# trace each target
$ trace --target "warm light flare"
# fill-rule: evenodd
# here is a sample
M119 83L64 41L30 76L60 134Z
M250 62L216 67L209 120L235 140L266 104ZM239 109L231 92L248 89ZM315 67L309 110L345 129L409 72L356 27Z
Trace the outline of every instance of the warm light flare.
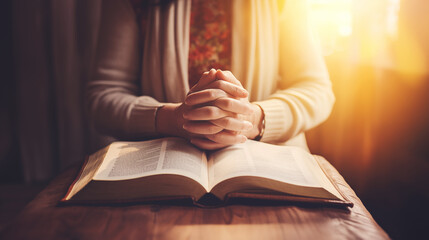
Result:
M396 65L397 71L404 75L406 82L411 85L415 85L420 83L424 79L419 77L424 75L428 73L429 64L426 58L427 53L423 47L412 34L406 32L405 28L403 33L396 45L395 52L396 60L397 58Z
M344 38L350 37L353 31L352 26L352 0L310 0L310 20L313 31L319 40L324 54L328 55L342 47L340 42Z
M311 26L320 44L325 55L329 55L339 51L347 51L351 56L352 64L361 64L389 68L393 68L395 64L392 48L394 43L397 39L398 25L398 15L400 4L400 0L380 0L376 1L370 0L310 0L309 5ZM406 66L402 69L408 70L411 68Z
M427 7L422 7L415 4L410 4L400 12L399 19L397 39L394 44L394 52L396 59L396 70L404 76L404 81L410 85L417 85L421 84L424 78L421 77L429 74L429 44L428 46L429 38L429 21L425 20L423 16L427 16Z
M309 9L311 26L319 42L323 52L327 56L340 51L349 52L343 56L352 65L366 65L384 69L391 69L407 77L403 79L413 85L417 84L419 77L429 73L429 61L426 56L425 44L417 40L423 34L429 35L429 25L427 24L418 29L415 28L421 23L411 23L407 21L399 22L400 0L309 0Z

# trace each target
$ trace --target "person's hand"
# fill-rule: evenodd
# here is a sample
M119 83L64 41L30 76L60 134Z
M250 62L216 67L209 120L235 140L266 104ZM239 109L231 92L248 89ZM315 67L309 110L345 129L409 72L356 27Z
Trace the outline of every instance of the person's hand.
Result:
M262 119L262 112L259 106L250 103L247 98L248 94L239 81L229 71L211 70L210 72L206 72L198 83L192 88L185 101L186 105L192 107L185 109L183 117L186 121L183 126L186 131L193 135L190 139L192 143L203 149L215 149L238 143L246 142L247 138L253 139L258 136Z
M168 103L158 110L156 120L156 128L158 133L165 136L175 136L182 137L189 140L198 139L195 145L204 149L215 149L224 147L236 143L245 141L247 139L241 135L235 134L228 134L222 126L226 124L230 121L234 123L233 120L227 120L227 116L234 116L238 114L222 109L222 104L228 104L228 101L221 100L218 96L222 96L226 98L233 98L238 99L243 97L247 97L248 93L241 85L233 84L229 82L221 80L216 80L216 70L212 70L204 73L200 80L191 90L188 94L188 98L186 98L185 103L177 104ZM228 138L222 142L213 142L207 139L204 135L212 135L220 132L225 131L221 134ZM252 127L249 122L245 122L246 126L237 126L231 130L245 130ZM206 101L215 98L219 98L217 105L210 106ZM237 106L245 112L252 110L239 105ZM199 144L202 139L208 140L203 144ZM216 125L216 120L221 122ZM190 104L185 104L188 100ZM212 119L214 123L210 122Z

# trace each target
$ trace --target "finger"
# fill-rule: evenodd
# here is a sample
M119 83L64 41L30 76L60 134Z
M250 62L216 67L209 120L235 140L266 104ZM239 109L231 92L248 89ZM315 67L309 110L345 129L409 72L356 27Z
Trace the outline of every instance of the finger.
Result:
M242 86L241 82L237 79L236 78L230 71L227 71L217 70L215 75L216 79L219 79L224 80L236 85L241 86Z
M213 120L221 118L228 116L235 117L237 116L237 114L230 112L225 111L215 106L202 106L204 107L195 108L186 110L183 114L183 117L188 120L195 120L193 121L202 120Z
M252 129L253 127L252 123L248 121L244 121L237 119L229 117L225 117L223 118L209 121L213 124L217 126L221 129L226 129L228 130L240 132L241 131L246 131Z
M190 93L198 91L205 88L203 87L205 86L212 82L216 80L216 70L212 68L210 71L204 72L202 76L198 82L190 89Z
M185 100L185 104L191 106L210 102L222 97L228 97L227 93L220 89L206 89L196 92L192 93L187 96Z
M183 126L184 129L190 133L197 134L215 134L225 129L215 124L208 121L187 121Z
M231 95L235 97L242 98L244 98L248 96L248 92L241 85L237 85L227 81L221 80L216 80L204 87L207 89L212 89L210 88L216 89L220 89Z
M212 105L216 106L223 110L239 114L244 114L249 115L254 113L254 111L251 104L250 103L231 98L219 98L212 103Z
M248 97L248 92L243 88L241 87L222 80L217 80L206 86L207 89L201 90L191 93L189 93L184 102L188 105L195 105L208 102L213 101L221 97L244 98Z
M210 135L205 135L206 138L214 142L216 142L222 144L231 145L240 143L244 143L247 139L247 137L241 134L237 134L237 132L234 132L225 130L218 133Z
M200 148L206 150L214 150L222 148L229 146L228 145L217 143L207 139L199 138L191 138L190 141L191 143Z
M228 93L234 96L243 98L248 96L248 92L243 88L241 83L235 77L230 71L224 71L211 69L209 72L205 72L200 80L190 91L190 93L199 91L204 89L211 88L217 88L225 90ZM216 85L210 88L210 86L208 86L212 84ZM215 86L221 84L225 85L227 86ZM225 81L220 81L216 79L224 80ZM225 89L221 88L225 87Z

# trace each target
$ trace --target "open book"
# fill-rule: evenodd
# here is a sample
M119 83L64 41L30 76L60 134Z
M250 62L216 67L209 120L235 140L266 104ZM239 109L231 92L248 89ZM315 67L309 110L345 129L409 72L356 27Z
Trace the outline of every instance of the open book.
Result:
M296 199L300 201L319 202L327 202L342 205L352 206L351 202L345 199L317 162L316 157L298 147L279 146L249 140L245 143L232 146L212 152L203 152L183 139L177 138L163 138L154 140L138 142L115 142L103 149L89 156L79 175L62 201L67 202L120 202L163 199L172 199L184 197L192 198L196 202L204 196L209 193L224 201L234 197L247 197L265 199Z

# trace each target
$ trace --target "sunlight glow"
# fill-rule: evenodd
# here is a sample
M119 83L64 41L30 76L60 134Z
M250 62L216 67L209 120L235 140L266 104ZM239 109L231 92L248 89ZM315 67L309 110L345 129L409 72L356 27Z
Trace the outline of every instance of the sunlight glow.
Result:
M403 9L400 16L400 20L398 26L397 40L394 44L394 51L396 59L396 70L404 76L404 81L411 85L419 85L426 79L421 77L429 74L429 57L428 53L429 48L428 44L429 36L429 22L424 20L423 21L425 14L427 17L427 11L428 7L409 4L407 8Z
M424 14L424 10L416 9L400 9L401 4L400 0L309 0L309 17L312 31L321 48L324 55L340 54L349 65L356 66L370 66L376 69L387 69L395 71L406 77L404 81L411 84L418 84L423 78L418 77L429 73L429 58L426 53L428 48L426 43L429 38L429 23L420 21L415 15Z
M396 37L397 36L398 26L398 16L400 5L400 0L388 0L387 13L386 22L386 26L388 34L392 36L392 37Z
M352 35L353 30L352 27L352 0L309 0L310 14L310 20L313 31L320 42L324 55L328 55L334 52L334 51L342 48L341 44L342 40L347 38Z
M379 53L385 50L379 49L384 47L386 38L396 38L398 27L398 13L401 0L309 0L309 13L311 26L320 44L325 55L329 55L335 52L350 47L350 43L351 39L359 39L358 41L364 42L366 46L360 46L364 58L378 58Z

